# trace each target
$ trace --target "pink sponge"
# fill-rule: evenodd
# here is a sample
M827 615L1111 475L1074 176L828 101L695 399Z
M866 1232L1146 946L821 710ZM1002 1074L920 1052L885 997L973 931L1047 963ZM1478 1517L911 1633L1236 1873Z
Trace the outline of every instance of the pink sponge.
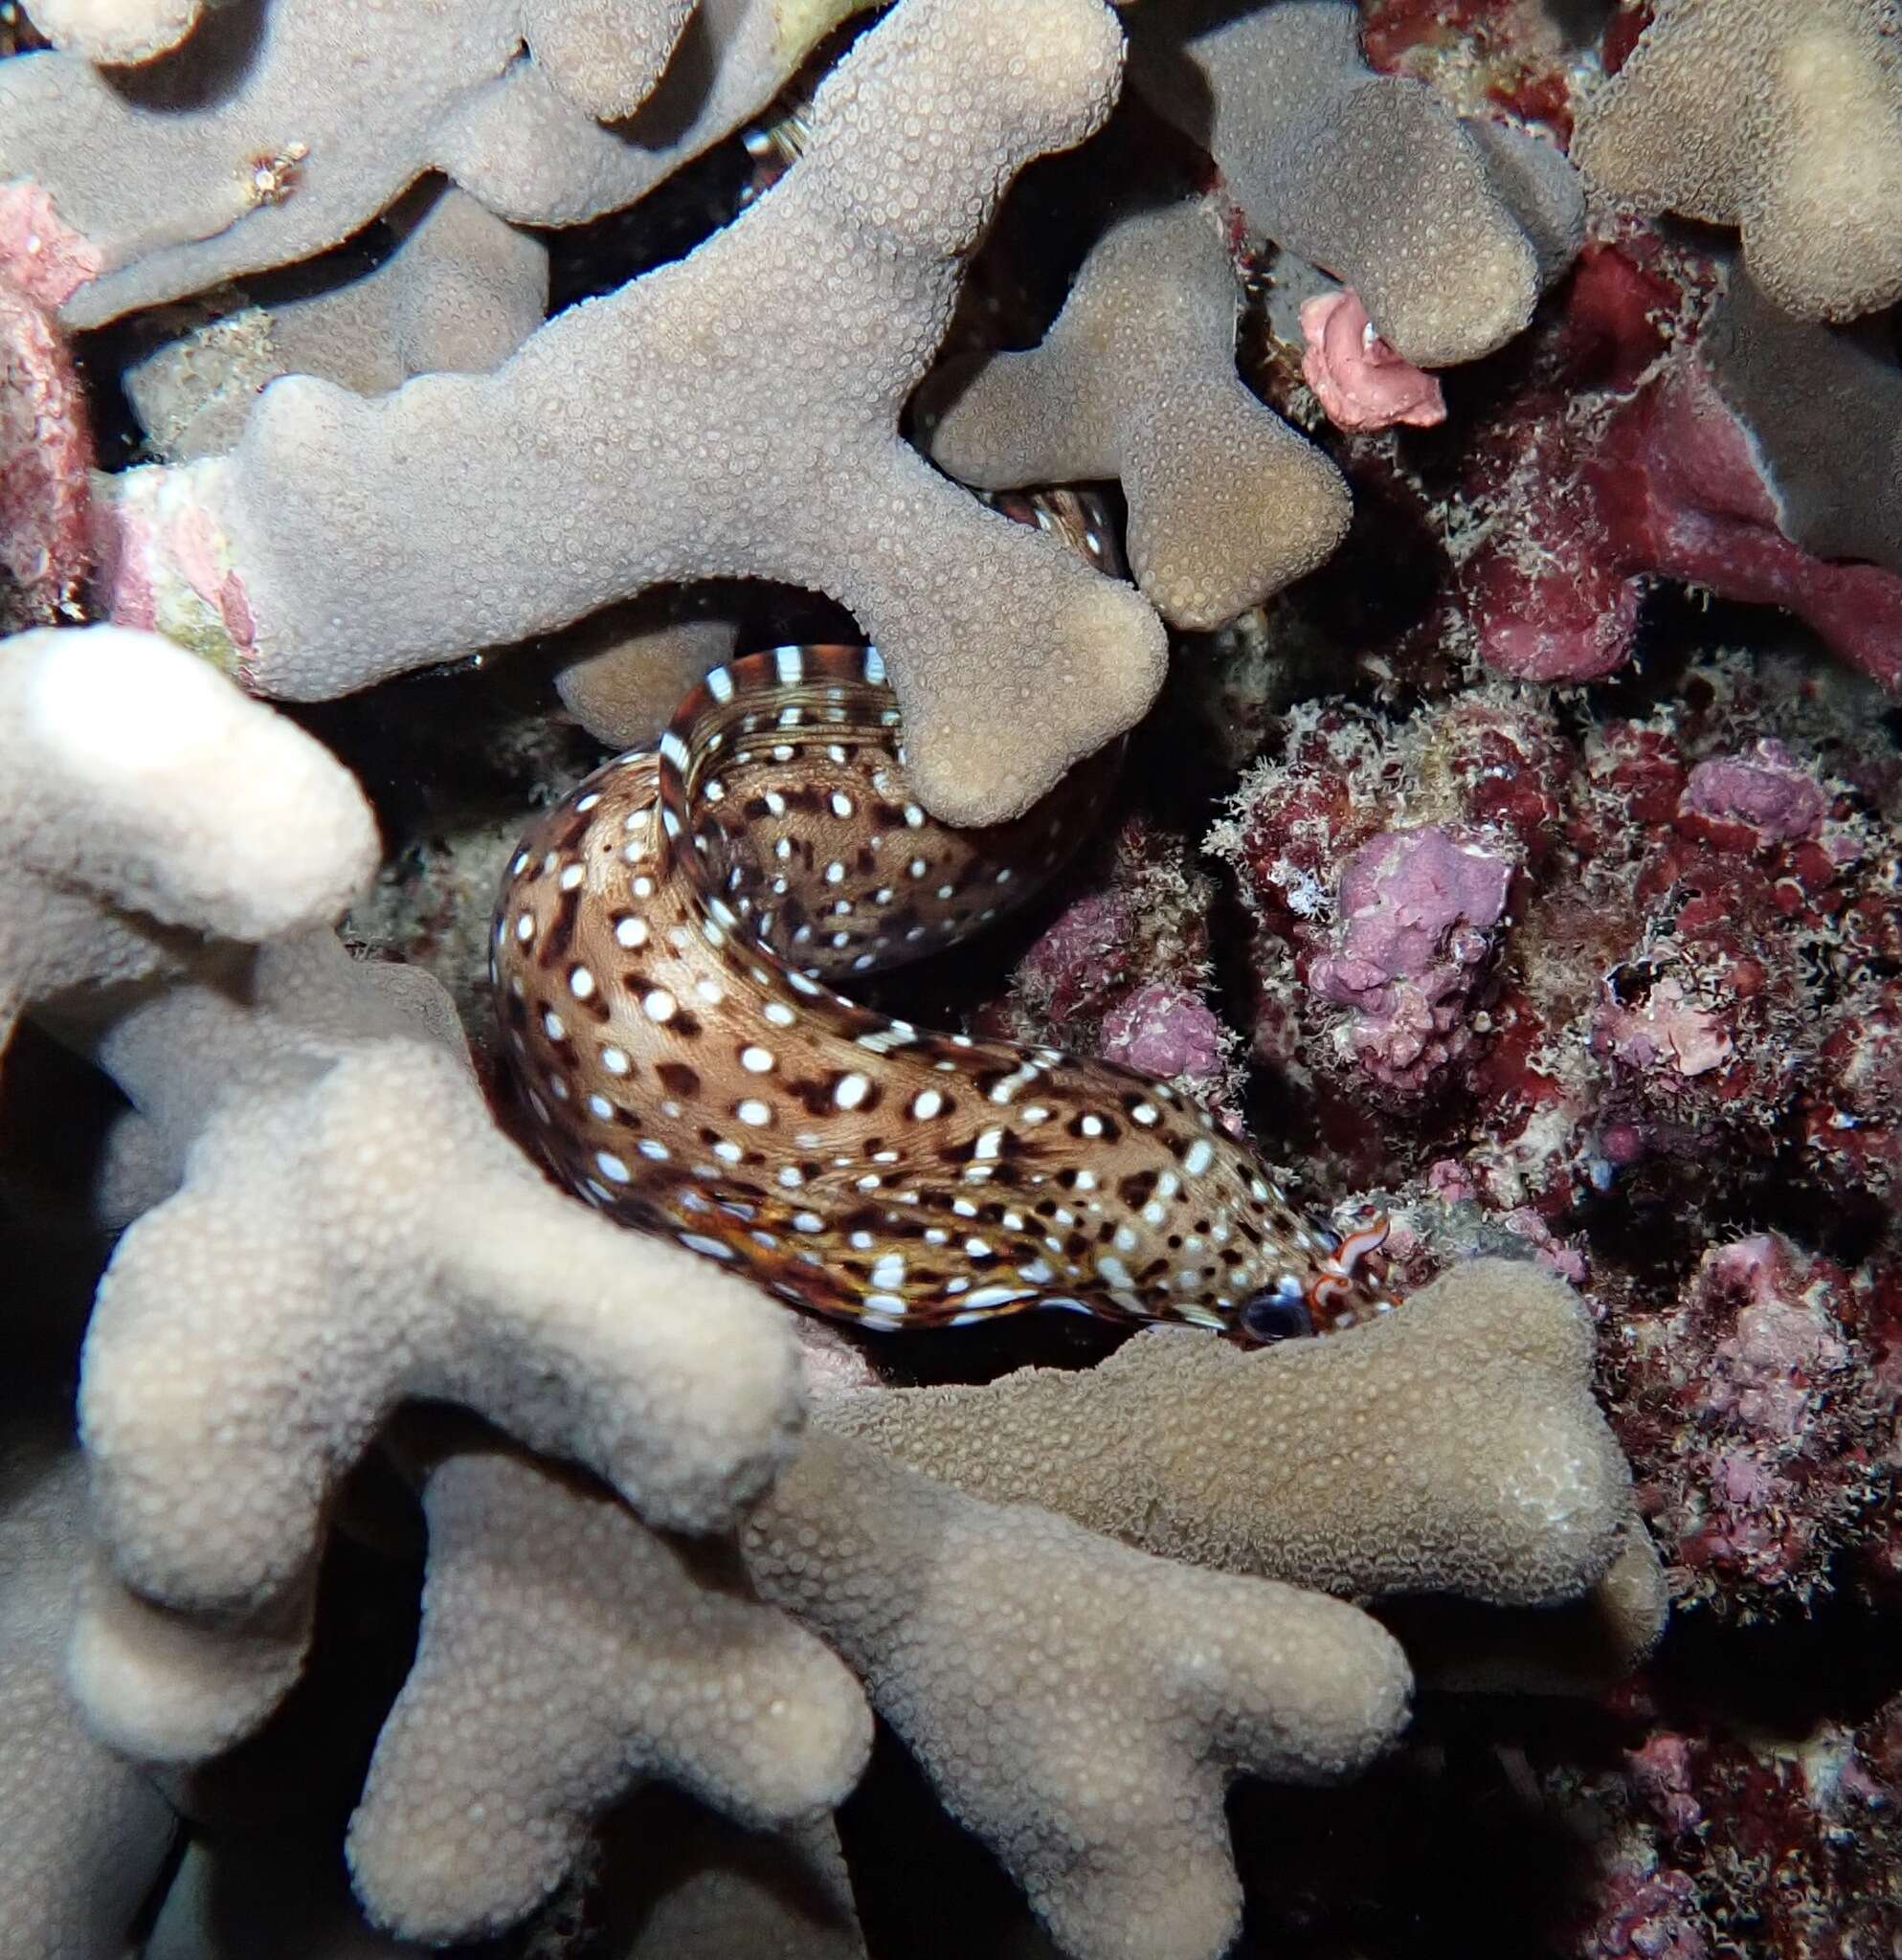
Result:
M1481 842L1434 827L1383 833L1361 847L1349 862L1340 887L1340 923L1331 950L1315 961L1309 981L1317 995L1356 1011L1349 1039L1369 1072L1394 1087L1416 1087L1469 1040L1463 1013L1504 911L1513 869L1512 859Z

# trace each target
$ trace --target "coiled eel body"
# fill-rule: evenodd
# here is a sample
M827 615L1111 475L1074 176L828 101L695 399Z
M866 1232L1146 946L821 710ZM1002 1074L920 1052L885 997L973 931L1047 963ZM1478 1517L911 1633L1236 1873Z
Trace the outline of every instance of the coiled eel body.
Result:
M496 920L491 969L505 1055L545 1158L568 1188L601 1211L737 1269L794 1304L881 1330L965 1323L1036 1307L1066 1307L1116 1319L1183 1321L1259 1340L1336 1327L1388 1308L1354 1269L1382 1234L1378 1224L1343 1241L1300 1216L1253 1155L1172 1087L1056 1051L929 1033L853 1003L835 985L944 947L1023 902L1063 863L1104 803L1118 757L1097 755L1016 823L963 833L936 823L907 794L895 702L874 649L804 646L751 656L707 674L657 746L611 761L540 818L508 866Z

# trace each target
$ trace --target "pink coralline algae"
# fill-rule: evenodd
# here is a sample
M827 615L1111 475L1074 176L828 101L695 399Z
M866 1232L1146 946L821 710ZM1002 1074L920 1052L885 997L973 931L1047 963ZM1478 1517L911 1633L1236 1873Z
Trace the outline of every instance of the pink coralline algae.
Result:
M1689 1147L1681 1132L1726 1135L1748 1152L1769 1152L1794 1115L1825 1086L1814 1064L1823 1045L1857 1024L1873 999L1893 941L1876 836L1865 822L1825 822L1830 793L1778 743L1721 753L1693 765L1664 727L1612 723L1594 741L1588 762L1592 785L1580 835L1593 849L1585 882L1637 928L1607 969L1590 1032L1593 1048L1614 1061L1610 1106L1668 1154ZM1849 1194L1825 1159L1812 1156L1801 1169ZM1657 810L1650 824L1630 827L1648 806ZM1835 947L1819 967L1819 947Z
M1683 1592L1749 1619L1828 1588L1845 1551L1868 1537L1874 1520L1898 1408L1896 1383L1871 1362L1862 1336L1879 1331L1874 1300L1850 1275L1776 1235L1758 1234L1708 1251L1676 1303L1665 1315L1634 1317L1622 1362L1623 1428L1640 1482L1640 1503Z
M1196 867L1185 839L1152 820L1132 816L1114 838L1096 885L1063 908L1017 964L1007 998L979 1018L984 1030L1027 1042L1051 1042L1160 1079L1205 1098L1233 1127L1237 1086L1236 1039L1208 1003L1211 975L1209 917L1217 888L1208 874Z
M1633 1069L1667 1068L1684 1078L1698 1076L1722 1066L1734 1054L1721 1013L1696 1006L1687 995L1682 982L1667 978L1650 988L1637 1006L1609 1001L1601 1011L1594 1031L1594 1046Z
M1301 372L1331 420L1341 430L1361 434L1396 426L1432 427L1445 421L1446 409L1440 382L1407 361L1375 332L1364 306L1353 292L1345 291L1308 299L1299 311L1306 343Z
M1561 751L1548 721L1534 708L1477 698L1441 716L1423 718L1391 741L1371 719L1338 707L1292 717L1287 753L1250 775L1210 845L1238 868L1244 896L1259 919L1257 1043L1261 1051L1336 1077L1403 1092L1422 1090L1467 1050L1519 867L1544 858L1557 807L1550 786ZM1403 813L1431 814L1436 822L1400 822Z
M53 309L86 275L87 256L54 214L45 193L31 186L0 186L0 629L12 629L71 616L89 568L89 477L93 449L83 392Z
M1505 913L1514 862L1480 838L1464 839L1438 826L1381 834L1354 855L1342 878L1339 898L1340 924L1331 949L1315 960L1308 976L1315 995L1354 1012L1347 1038L1370 1076L1393 1087L1418 1088L1470 1039L1462 1015L1491 947L1491 934Z
M1838 798L1774 741L1691 762L1670 732L1657 724L1609 724L1592 744L1578 836L1589 851L1582 894L1623 924L1616 955L1606 963L1588 1028L1592 1050L1612 1064L1600 1102L1609 1161L1630 1163L1649 1149L1685 1160L1722 1135L1746 1157L1771 1153L1828 1086L1820 1053L1862 1025L1875 1001L1892 930L1885 922L1880 851L1867 824L1825 817ZM1867 1177L1844 1172L1824 1141L1785 1171L1850 1198L1874 1194Z
M1222 1028L1204 1000L1187 988L1151 981L1131 992L1105 1018L1101 1052L1104 1058L1141 1074L1160 1079L1182 1077L1206 1080L1217 1077L1223 1059Z
M1883 1200L1902 1191L1902 983L1890 978L1852 1014L1840 1015L1813 1058L1800 1110L1803 1149L1812 1160L1828 1166L1832 1187Z
M1732 659L1693 673L1676 708L1569 731L1550 705L1493 685L1392 723L1338 702L1294 709L1280 758L1257 766L1211 838L1256 920L1249 1011L1256 1057L1303 1094L1314 1178L1394 1190L1431 1173L1497 1214L1532 1207L1552 1224L1615 1188L1630 1202L1682 1204L1688 1181L1719 1217L1768 1178L1826 1200L1835 1218L1864 1219L1902 1184L1902 931L1893 899L1892 779L1868 735L1799 711L1777 721L1759 685ZM1404 1095L1407 1121L1376 1110Z
M1656 1725L1643 1742L1622 1751L1618 1763L1581 1777L1560 1766L1548 1773L1547 1790L1574 1834L1591 1846L1590 1904L1560 1950L1583 1960L1690 1960L1720 1953L1775 1954L1779 1960L1841 1960L1889 1949L1893 1916L1902 1705L1893 1696L1842 1718L1828 1715L1795 1732L1741 1734L1706 1684L1679 1680L1643 1686L1626 1699L1632 1715ZM1819 1696L1826 1705L1842 1693L1823 1684Z
M1721 597L1782 607L1808 624L1842 658L1889 686L1902 685L1902 577L1877 565L1827 561L1805 550L1778 529L1779 496L1759 444L1719 390L1695 345L1702 271L1644 239L1588 249L1568 290L1560 319L1545 332L1529 385L1476 433L1461 499L1480 525L1461 548L1457 605L1484 658L1498 671L1534 681L1579 681L1612 673L1630 657L1646 585L1662 577L1702 587Z
M1785 744L1772 738L1761 738L1746 753L1704 761L1691 769L1680 806L1680 819L1704 818L1712 828L1710 835L1731 835L1730 826L1738 826L1765 844L1812 839L1820 834L1828 807L1828 797L1811 773L1802 768Z
M1127 895L1112 888L1087 893L1062 911L1023 957L1017 973L1018 991L1031 1010L1054 1028L1074 1026L1082 1017L1100 1021L1123 978L1121 956L1133 931Z
M60 219L46 189L29 181L0 185L0 274L44 307L56 308L101 269L102 259L97 248Z
M1377 70L1459 84L1463 98L1476 96L1515 117L1549 127L1562 139L1570 134L1572 79L1566 72L1565 42L1546 9L1523 0L1362 0L1362 41L1368 61ZM1609 45L1604 54L1608 73L1615 66Z
M1694 1830L1703 1820L1703 1812L1692 1791L1692 1746L1686 1736L1662 1729L1653 1733L1640 1748L1628 1752L1627 1763L1633 1786L1663 1824L1674 1835Z
M1711 1949L1699 1926L1695 1884L1684 1871L1642 1864L1610 1874L1604 1913L1578 1949L1589 1960L1706 1960Z

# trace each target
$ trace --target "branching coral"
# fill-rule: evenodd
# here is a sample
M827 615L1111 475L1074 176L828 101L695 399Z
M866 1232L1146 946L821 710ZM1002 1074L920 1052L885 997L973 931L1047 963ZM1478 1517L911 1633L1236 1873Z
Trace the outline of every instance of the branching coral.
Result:
M244 1624L288 1615L283 1666L294 1673L302 1636L296 1606L315 1554L325 1496L400 1398L427 1394L474 1407L531 1444L588 1461L657 1522L699 1529L724 1522L790 1449L795 1412L789 1350L768 1309L732 1281L614 1229L554 1194L495 1131L464 1065L419 1018L321 934L271 946L130 1010L94 1044L97 1057L166 1137L186 1173L180 1192L126 1233L101 1285L88 1339L82 1414L101 1527L119 1571L145 1600ZM154 1753L193 1753L241 1731L263 1708L206 1709L187 1683L176 1705L146 1670L140 1617L107 1607L82 1632L77 1667L96 1721ZM406 974L427 1015L446 1020L447 1003Z
M383 1732L349 1842L357 1886L377 1918L412 1938L459 1938L514 1924L567 1872L594 1815L639 1778L662 1776L756 1829L813 1821L838 1804L858 1779L870 1741L870 1718L855 1684L833 1655L783 1616L738 1594L706 1559L661 1539L611 1499L525 1461L491 1452L459 1452L429 1469L423 1494L431 1544L417 1661Z
M1589 1393L1591 1330L1575 1296L1537 1268L1496 1261L1466 1265L1413 1297L1394 1319L1338 1339L1255 1354L1165 1330L1148 1330L1086 1374L1030 1370L983 1388L892 1392L823 1403L820 1419L992 1502L1039 1502L1164 1556L1364 1597L1401 1592L1458 1592L1494 1604L1540 1604L1576 1596L1602 1576L1620 1551L1631 1503L1624 1463Z
M616 751L655 743L693 682L732 656L736 642L735 627L720 618L645 619L628 617L627 609L612 609L582 623L563 639L563 660L554 679L562 702L589 731Z
M638 1818L634 1843L655 1897L643 1902L637 1931L624 1960L726 1960L738 1953L758 1954L765 1960L865 1960L866 1948L854 1908L852 1883L837 1831L830 1820L771 1837L713 1826L703 1813L683 1816L675 1813L671 1831L654 1832L648 1817Z
M61 1666L75 1602L74 1547L82 1535L86 1475L77 1452L49 1449L43 1437L27 1443L11 1410L11 1433L0 1464L0 1903L6 1951L54 1960L81 1960L116 1949L164 1860L176 1829L172 1812L141 1772L87 1732L65 1688Z
M1350 517L1345 486L1328 460L1252 397L1232 371L1237 295L1227 255L1209 213L1188 205L1122 219L1110 229L1085 265L1063 315L1039 349L995 357L965 384L931 434L931 454L951 473L983 488L1120 478L1130 505L1129 559L1138 584L1172 625L1205 629L1220 625L1320 563L1337 545Z
M1098 0L909 0L863 38L818 94L808 153L767 198L688 258L552 322L494 377L425 377L375 405L302 379L270 390L230 458L126 479L115 607L122 616L165 620L187 587L202 632L235 644L245 676L264 693L305 698L345 691L445 655L558 624L658 581L723 575L771 576L838 595L882 646L905 710L914 790L947 819L991 821L1025 808L1071 763L1132 722L1161 679L1161 629L1135 595L1094 577L1058 544L983 512L929 470L895 435L898 413L941 336L959 268L1006 176L1031 154L1079 141L1107 112L1120 70L1120 35ZM784 296L776 362L762 364L753 322ZM415 491L433 484L430 521L419 523Z
M1135 82L1163 112L1207 147L1250 226L1338 278L1358 295L1380 336L1411 363L1425 368L1469 360L1495 349L1528 323L1541 288L1568 263L1582 235L1581 200L1563 157L1522 131L1476 139L1419 82L1376 75L1361 60L1357 10L1330 0L1300 0L1249 11L1192 0L1133 18Z
M343 8L275 0L212 10L177 51L151 67L112 78L76 52L22 56L0 74L0 179L32 178L51 193L60 223L97 256L96 275L64 301L66 323L82 327L326 249L355 232L429 169L440 169L500 215L526 223L571 223L634 201L672 167L768 101L816 38L844 11L815 7L793 32L762 0L707 0L725 29L733 86L684 125L674 104L661 105L652 148L638 126L612 133L593 119L631 114L650 95L688 20L684 0L593 0L579 8L526 0L486 0L475 7L389 11L356 0Z
M1899 21L1892 0L1816 0L1796 9L1775 0L1663 0L1628 60L1582 109L1574 147L1579 166L1602 187L1649 212L1665 211L1740 228L1749 272L1777 304L1805 319L1843 320L1892 302L1902 292L1902 66L1894 43Z
M132 364L124 376L125 390L154 449L168 461L182 461L226 450L235 441L260 390L283 374L318 375L367 395L396 388L413 375L431 372L486 372L498 366L543 323L548 298L547 248L450 186L398 212L406 232L385 261L372 272L343 285L302 297L221 310Z
M300 732L257 708L208 669L152 636L106 628L83 634L28 633L0 645L7 766L0 779L0 821L10 841L5 915L0 921L0 1044L27 1005L91 1024L140 984L184 972L194 934L251 943L327 921L344 907L373 867L377 842L371 815L348 774Z
M874 1705L917 1754L949 1808L990 1844L1074 1960L1202 1960L1224 1949L1239 1924L1240 1893L1228 1857L1222 1801L1231 1779L1247 1771L1308 1787L1341 1780L1380 1752L1405 1717L1410 1678L1399 1649L1375 1622L1337 1601L1153 1560L1037 1509L974 1502L904 1470L860 1442L812 1441L744 1529L747 1563L763 1592L824 1637L862 1677Z
M1769 300L1746 272L1734 271L1699 341L1700 353L1719 391L1757 442L1760 468L1775 501L1777 528L1817 558L1868 560L1902 577L1902 369L1846 335L1795 320Z
M1474 1897L1528 1949L1582 1955L1765 1941L1795 1955L1893 1945L1895 1482L1902 1327L1892 1198L1902 1184L1902 769L1873 688L1902 672L1893 223L1901 179L1893 0L1678 0L1563 9L1519 0L899 0L853 40L854 0L497 0L386 11L370 0L25 0L0 42L0 537L10 618L155 622L201 657L106 628L0 646L0 1263L45 1240L41 1192L119 1228L89 1328L8 1326L52 1426L0 1449L0 1947L116 1954L137 1916L153 1960L393 1955L409 1936L606 1952L887 1955L1031 1939L1008 1874L1075 1960L1213 1955L1247 1917L1263 1949L1470 1948ZM1263 1353L1063 1316L826 1348L710 1265L620 1235L555 1194L505 1140L429 966L485 1025L477 954L504 837L593 764L548 687L605 740L651 739L681 691L733 647L845 638L842 603L891 662L916 783L951 818L1016 812L1146 710L1170 623L1197 631L1087 853L995 946L876 983L871 1004L982 1039L1075 1046L1172 1080L1354 1236L1402 1303L1374 1328ZM213 669L286 699L351 693L442 661L458 666L303 715L372 793L391 847L369 904L378 828L348 771ZM968 1860L1016 1931L965 1935L986 1905L895 1876ZM1083 542L1085 565L933 472L934 458ZM1567 1692L1564 1720L1523 1701L1476 1716L1443 1690ZM1058 1175L1102 1171L1082 1123L1048 1125ZM1197 870L1192 842L1250 764L1217 842L1226 872ZM789 736L780 799L829 799ZM1730 243L1636 215L1667 208L1740 229ZM715 1247L766 1231L735 1190ZM163 1804L107 1742L159 1763Z
M0 960L9 1007L32 1006L95 1056L124 1090L182 1184L125 1234L103 1282L88 1337L82 1410L100 1528L130 1593L102 1582L78 1640L78 1674L101 1726L155 1754L202 1753L256 1723L296 1674L324 1499L399 1397L422 1392L468 1402L534 1444L582 1457L662 1523L702 1527L725 1521L785 1456L797 1414L792 1357L782 1332L744 1290L680 1255L631 1241L552 1193L495 1130L457 1047L446 1000L416 973L354 967L321 925L366 877L373 833L353 785L308 739L164 642L104 629L9 641L0 667L11 701L15 893ZM185 1629L156 1609L202 1616Z
M125 65L146 61L177 45L194 28L202 11L202 0L36 0L29 11L35 25L53 46L72 52L101 65Z

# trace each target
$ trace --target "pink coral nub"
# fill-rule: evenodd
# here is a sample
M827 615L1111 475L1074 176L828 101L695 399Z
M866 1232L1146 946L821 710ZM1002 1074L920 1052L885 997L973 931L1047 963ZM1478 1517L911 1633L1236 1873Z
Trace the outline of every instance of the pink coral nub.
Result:
M1301 372L1328 416L1338 428L1351 433L1373 432L1399 425L1431 428L1444 421L1447 412L1439 381L1406 360L1374 330L1364 305L1353 291L1345 290L1308 299L1299 309L1306 343Z
M1355 1010L1351 1041L1367 1072L1393 1087L1419 1088L1470 1038L1461 1017L1504 911L1514 864L1489 846L1432 826L1376 835L1353 856L1341 881L1339 926L1332 950L1314 961L1309 983L1320 997Z

